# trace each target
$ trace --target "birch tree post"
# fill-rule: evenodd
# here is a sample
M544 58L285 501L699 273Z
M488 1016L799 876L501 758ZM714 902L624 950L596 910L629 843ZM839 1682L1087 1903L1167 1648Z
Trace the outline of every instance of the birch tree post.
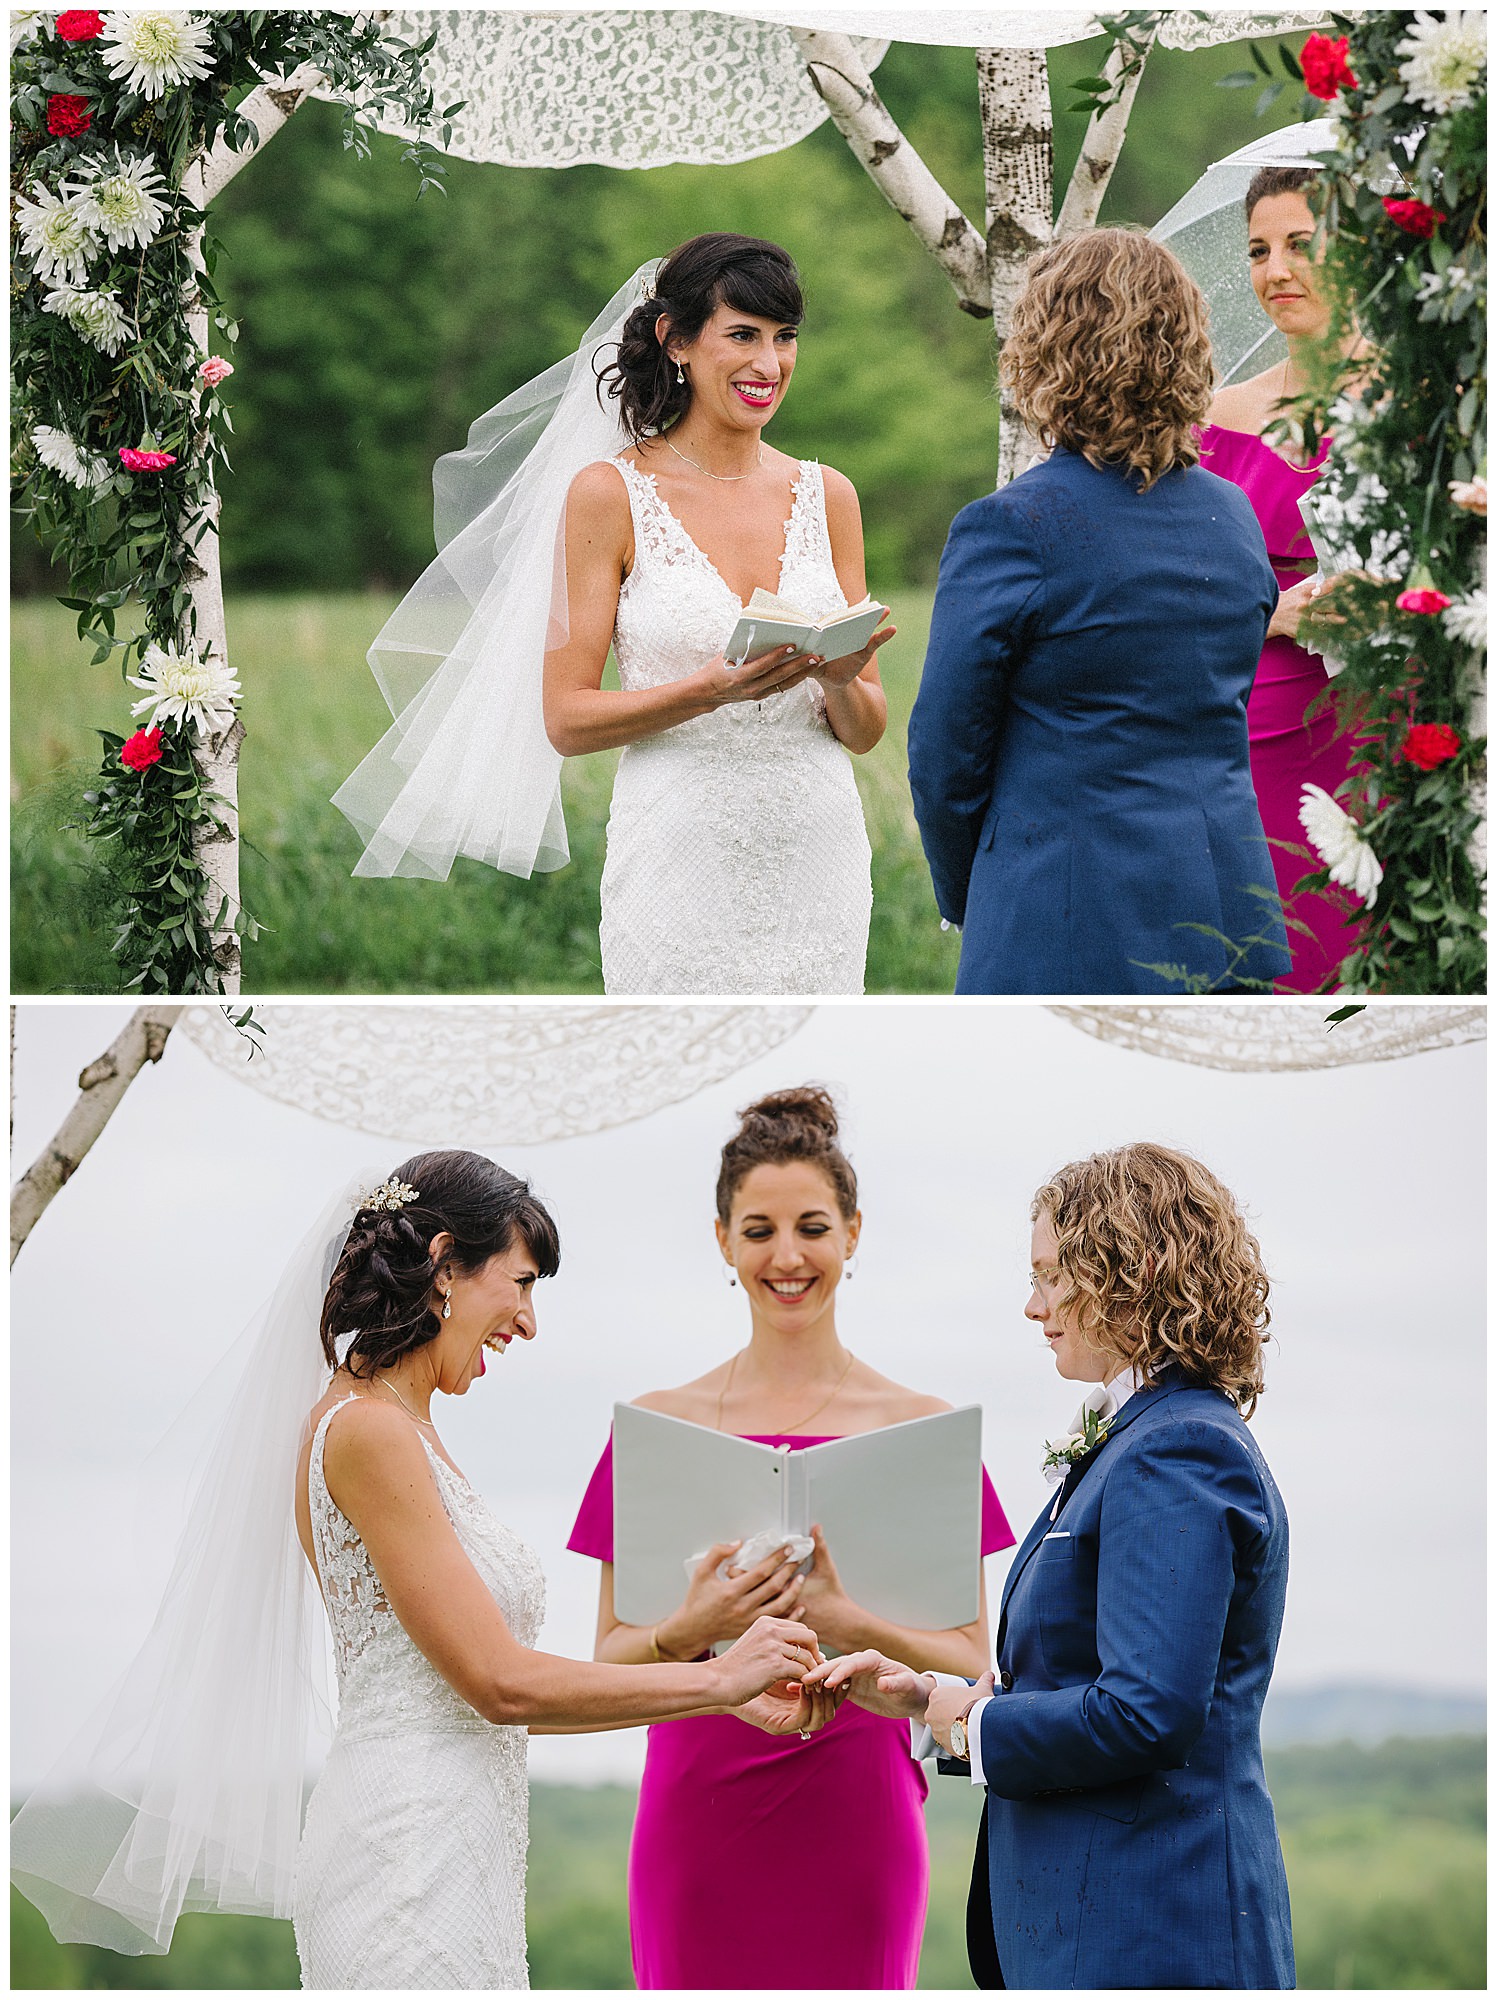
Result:
M164 1004L139 1007L108 1049L80 1073L79 1096L50 1143L14 1185L11 1202L11 1265L47 1206L72 1177L113 1114L133 1080L147 1064L159 1063L171 1032L184 1008L178 1004Z
M239 750L246 732L238 714L217 733L200 732L193 754L204 784L220 803L217 819L200 821L194 835L194 851L209 885L208 899L214 910L211 950L223 994L239 994L243 955L235 919L240 910L237 778ZM186 526L188 604L179 623L178 644L184 650L195 649L204 659L228 665L228 637L222 587L219 535L220 496L209 466L199 490L199 504ZM183 195L200 214L298 110L323 77L312 64L303 64L282 83L260 85L241 103L239 114L254 131L254 139L232 150L222 138L192 162L183 177ZM211 304L200 282L193 284L183 301L189 335L199 353L207 358L211 344ZM203 224L193 226L187 255L194 274L205 275ZM211 434L206 425L195 440L195 453L206 458L211 452Z
M983 131L987 258L995 337L1000 357L1009 333L1029 257L1051 241L1053 206L1053 132L1045 49L987 48L977 50L976 60ZM1006 484L1033 463L1040 447L1020 418L1000 368L998 380L999 410L998 486Z

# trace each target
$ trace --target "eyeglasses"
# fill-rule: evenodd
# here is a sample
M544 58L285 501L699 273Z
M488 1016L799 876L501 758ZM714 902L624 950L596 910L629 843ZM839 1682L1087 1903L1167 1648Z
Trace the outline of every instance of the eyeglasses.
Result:
M1050 1267L1044 1271L1032 1267L1029 1273L1032 1289L1048 1300L1052 1299L1064 1282L1063 1275L1057 1267Z

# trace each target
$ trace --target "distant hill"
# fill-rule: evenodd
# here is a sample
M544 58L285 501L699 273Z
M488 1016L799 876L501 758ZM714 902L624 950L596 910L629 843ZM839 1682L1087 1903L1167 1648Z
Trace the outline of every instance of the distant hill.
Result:
M1264 1711L1262 1740L1268 1748L1345 1741L1373 1745L1395 1737L1425 1737L1486 1733L1485 1695L1372 1684L1344 1683L1297 1689L1271 1689Z

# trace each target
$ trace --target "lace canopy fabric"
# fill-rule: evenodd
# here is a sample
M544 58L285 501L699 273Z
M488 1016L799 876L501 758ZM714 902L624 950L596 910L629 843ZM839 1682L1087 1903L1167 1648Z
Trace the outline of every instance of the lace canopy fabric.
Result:
M257 1006L254 1016L265 1028L264 1049L250 1058L245 1040L216 1008L185 1010L178 1028L209 1058L264 1094L335 1123L383 1137L473 1147L538 1143L596 1132L646 1116L736 1072L792 1035L810 1015L810 1006L576 1006Z
M448 151L458 158L523 167L561 167L588 162L631 169L678 163L730 164L788 148L824 122L828 111L810 84L791 26L844 32L855 26L854 45L869 72L882 60L890 40L975 47L1054 47L1100 34L1097 15L1083 10L872 10L864 13L794 8L619 9L548 13L479 8L391 11L388 33L411 43L437 33L426 65L439 109L461 101ZM1182 16L1167 19L1160 38L1165 47L1187 48L1325 25L1324 13L1227 10L1201 22ZM404 134L401 122L381 120L381 130Z
M630 169L677 163L725 164L744 161L791 146L825 121L828 112L808 81L803 59L786 28L724 13L676 8L543 13L474 8L441 10L395 10L388 16L388 33L411 43L438 34L426 65L439 110L462 100L448 151L458 158L523 167L561 167L588 162ZM859 39L859 53L870 70L883 58L886 43ZM380 129L404 133L402 124L382 121Z
M1327 1017L1337 1006L1333 998L1302 1005L1286 1000L1246 1005L1126 1007L1056 1006L1047 1010L1096 1038L1164 1058L1223 1070L1246 1071L1304 1070L1395 1059L1485 1038L1485 1009L1475 1006L1368 1006L1361 1012L1328 1028Z

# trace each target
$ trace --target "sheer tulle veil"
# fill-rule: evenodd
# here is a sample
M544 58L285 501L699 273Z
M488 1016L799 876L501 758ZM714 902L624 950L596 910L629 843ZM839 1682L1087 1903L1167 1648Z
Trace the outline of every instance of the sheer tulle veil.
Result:
M660 262L643 265L597 316L576 350L474 422L466 448L439 459L434 474L436 534L440 552L381 630L367 656L395 722L333 798L368 844L353 872L365 876L417 875L445 880L458 854L520 876L562 867L569 858L560 789L561 760L546 736L541 704L544 653L566 637L566 586L561 530L567 489L581 467L616 453L627 443L613 400L599 397L594 362L619 339L626 317L648 294Z
M305 1786L315 1734L327 1721L327 1640L315 1582L294 1533L294 1473L310 1412L330 1379L318 1336L323 1297L352 1222L356 1195L382 1177L376 1172L349 1186L327 1204L289 1262L273 1294L236 1344L244 1365L223 1416L223 1364L182 1420L202 1469L163 1600L148 1638L124 1677L12 1823L12 1876L61 1940L101 1944L122 1953L166 1952L179 1914L202 1909L289 1917ZM220 1412L218 1428L202 1408L205 1400Z

